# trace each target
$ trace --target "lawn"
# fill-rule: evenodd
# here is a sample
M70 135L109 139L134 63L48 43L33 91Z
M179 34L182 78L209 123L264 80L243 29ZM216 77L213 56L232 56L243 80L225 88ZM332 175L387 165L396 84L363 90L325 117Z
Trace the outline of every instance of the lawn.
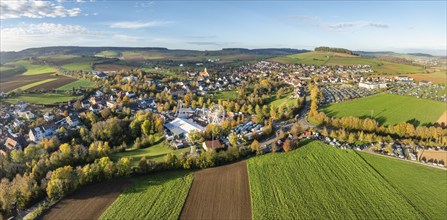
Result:
M76 81L75 81L71 83L65 85L61 87L57 88L57 90L63 90L67 91L68 90L72 90L74 88L85 87L90 88L95 87L96 84L93 82L86 80L81 79Z
M433 123L437 121L441 115L446 109L446 104L441 102L413 97L388 94L381 94L363 98L329 105L319 108L329 116L342 117L346 116L367 117L373 116L380 124L387 125L392 125L397 123L411 121L414 125Z
M16 89L26 90L35 86L49 82L56 80L58 79L54 79L54 78L52 79L47 79L40 81L25 85L26 86L22 86Z
M175 171L173 172L165 172L137 178L133 184L124 190L124 191L110 207L103 213L99 219L178 219L193 179L192 174L188 171Z
M32 64L30 61L26 60L21 60L17 61L8 63L8 67L9 65L13 65L17 67L15 68L19 68L21 67L26 69L26 71L22 74L25 75L31 75L40 74L44 73L55 72L55 69L46 64Z
M141 68L141 70L145 72L156 73L166 76L176 76L177 74L168 70L160 68L157 69L153 68Z
M360 156L362 157L378 171L382 174L385 179L395 188L399 189L400 193L410 201L412 202L416 209L424 213L427 220L428 219L447 219L447 175L446 171L408 162L390 159L375 155L360 152Z
M72 96L65 94L58 94L47 93L43 94L28 94L17 97L7 99L4 101L11 103L15 103L18 101L27 102L37 104L51 104L61 102L66 102L70 100L74 100L78 97L76 96Z
M119 158L124 157L128 157L132 159L132 166L138 166L139 161L144 155L147 159L148 160L152 160L157 162L161 162L163 161L166 154L173 153L178 156L183 152L190 152L190 148L189 147L176 150L175 150L171 147L166 145L163 141L159 142L159 143L149 147L137 149L135 148L126 149L126 151L125 152L121 152L115 153L111 155L111 159L115 161L119 160Z
M221 91L215 94L214 97L215 100L223 100L228 101L226 100L233 101L238 99L238 95L237 90L229 90L227 91Z
M397 188L382 177L388 175L377 172L354 151L337 149L318 141L304 141L302 147L289 153L276 153L248 159L248 168L252 201L253 219L399 219L422 219L431 211L424 206L416 211L412 203L400 193L406 188ZM432 173L438 179L444 177L446 173ZM427 190L415 188L413 193L418 194ZM430 185L432 181L428 181L419 188ZM444 195L439 205L443 205L446 199ZM417 168L407 172L421 172ZM439 186L437 182L433 187ZM383 160L392 160L387 158Z
M296 106L297 102L297 99L293 98L290 98L290 95L286 95L285 97L278 99L275 100L270 103L270 104L275 106L276 107L283 106L281 105L286 105L290 107Z
M372 69L379 73L420 73L425 71L422 67L390 62L378 60L373 58L369 58L344 54L328 52L308 52L306 53L294 54L289 56L279 57L270 60L283 63L289 63L323 65L332 65L330 66L339 65L370 65Z

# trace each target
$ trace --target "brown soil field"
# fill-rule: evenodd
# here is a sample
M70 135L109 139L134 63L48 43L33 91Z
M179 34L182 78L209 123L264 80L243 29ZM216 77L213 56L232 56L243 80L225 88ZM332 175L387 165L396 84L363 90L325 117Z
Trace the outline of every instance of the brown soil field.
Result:
M434 160L435 159L439 162L439 161L443 161L444 163L444 167L447 167L447 151L439 150L440 151L432 150L422 150L418 152L418 159L420 160L425 157L426 161L428 161L432 159Z
M447 109L440 117L437 121L440 125L443 121L446 125L447 123Z
M98 219L103 212L112 204L125 188L129 184L131 183L131 180L121 179L117 179L84 187L63 199L43 215L41 219L47 220L60 219Z
M44 88L47 89L54 89L77 80L77 79L69 77L62 75L55 76L53 72L48 73L33 75L17 75L6 77L0 77L0 91L4 92L8 92L23 86L33 83L41 81L47 79L58 79L53 81L38 85L29 89L31 90Z
M77 81L77 79L75 78L68 77L62 76L64 77L59 78L56 80L45 83L29 88L28 90L51 89L55 89L65 85L72 82Z
M99 65L95 65L95 70L100 71L119 71L123 70L128 71L136 67L122 65L112 64L97 64Z
M194 179L179 219L252 219L251 206L251 201L246 161L242 161L236 163L219 167L199 171L194 174Z

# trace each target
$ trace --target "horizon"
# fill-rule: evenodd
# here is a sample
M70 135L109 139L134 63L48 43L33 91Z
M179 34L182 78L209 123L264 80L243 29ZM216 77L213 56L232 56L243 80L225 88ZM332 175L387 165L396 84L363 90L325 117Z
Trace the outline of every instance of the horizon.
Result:
M266 2L248 1L227 3L211 1L188 2L142 1L121 2L109 1L59 1L1 1L1 41L0 52L17 51L32 48L60 46L62 41L65 46L96 47L159 47L181 50L220 50L224 48L245 48L249 49L268 48L287 48L312 50L316 47L324 45L356 51L392 51L398 53L424 53L441 56L447 56L446 42L447 32L446 1L379 2L358 2L344 1L316 2L298 1ZM318 7L318 12L309 12Z

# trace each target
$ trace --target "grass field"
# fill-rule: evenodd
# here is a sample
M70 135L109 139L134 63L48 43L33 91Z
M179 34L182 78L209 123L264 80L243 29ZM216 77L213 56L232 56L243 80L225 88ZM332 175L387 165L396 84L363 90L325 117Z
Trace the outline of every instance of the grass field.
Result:
M128 157L132 159L132 166L138 166L139 160L144 156L145 156L147 160L151 160L153 161L160 162L164 160L164 156L167 154L172 153L176 154L178 156L183 152L190 152L190 148L184 148L176 150L172 149L172 147L168 146L167 147L163 141L159 143L149 147L138 149L134 148L126 149L126 151L125 152L121 152L115 153L111 155L111 159L115 161L119 160L119 158L124 157Z
M413 185L413 183L401 183L397 185L392 184L394 180L399 181L402 174L397 174L402 167L397 168L387 173L379 173L353 150L342 150L326 145L321 142L314 141L305 143L301 148L289 153L277 153L253 158L248 160L248 169L250 180L250 186L254 219L390 219L421 219L427 216L433 209L422 205L416 209L413 204L419 200L409 201L403 192L406 184ZM445 173L423 168L419 169L420 165L410 164L405 174L412 173L406 177L403 182L410 182L414 172L415 183L426 182L418 187L409 189L414 192L406 192L416 195L440 187L443 183L445 188L445 181L433 184L431 179L423 179L432 175L437 180L447 177ZM446 200L445 193L435 198L440 198L438 207L444 205ZM377 163L405 163L401 161L391 161L387 158L377 158L384 160ZM388 169L394 169L390 165ZM425 197L418 201L427 199ZM432 216L443 217L438 215ZM429 189L421 189L425 187Z
M76 81L65 85L61 87L57 88L57 90L66 90L64 91L72 90L72 88L86 87L91 88L91 87L95 87L96 84L93 82L86 80L81 79Z
M67 70L74 71L78 70L87 71L91 71L92 69L91 65L91 61L87 60L88 59L84 59L77 62L67 64L60 66L63 68Z
M366 117L370 117L372 112L373 117L381 124L385 125L396 124L402 122L410 121L416 125L420 124L433 123L437 121L441 115L446 109L446 104L444 103L431 100L421 99L414 97L394 95L392 94L381 94L368 97L325 106L319 109L329 116L342 117L347 116Z
M145 72L156 73L166 76L176 76L177 74L166 69L160 69L162 68L157 69L153 68L141 68L141 70Z
M275 106L276 107L283 106L281 105L286 105L290 107L296 106L297 102L297 99L293 98L289 98L290 96L291 95L286 95L286 96L280 99L275 100L270 103L270 104Z
M74 100L78 97L76 96L72 96L65 94L57 94L48 93L44 94L28 94L17 97L16 97L4 100L10 103L17 103L15 102L20 101L27 102L37 104L51 104L61 102L66 102L70 100Z
M120 195L114 203L103 213L99 219L178 219L193 179L193 176L187 171L177 171L175 172L167 172L140 177Z
M26 60L21 60L17 61L8 63L8 66L16 66L14 67L19 68L21 67L26 69L26 71L21 75L31 75L40 74L44 73L55 72L55 69L46 64L32 64L30 61Z
M230 90L226 91L221 91L215 94L214 97L215 100L219 100L219 99L227 101L227 100L232 101L237 100L238 98L238 94L236 90Z
M398 189L413 205L417 210L425 214L426 219L447 219L447 175L446 171L408 162L400 161L360 152L360 155L380 173L393 187Z
M120 52L107 50L108 51L103 51L99 53L95 54L95 56L100 57L115 58L120 57L121 55L121 53Z
M277 57L270 60L283 63L293 63L321 65L371 65L372 69L379 73L420 73L425 70L421 67L415 66L384 61L381 61L376 59L337 53L327 52L306 52L308 53L303 53L291 55L283 57Z
M40 81L28 84L24 86L22 86L16 89L26 90L33 87L49 82L56 80L58 79L54 78L52 79L47 79Z

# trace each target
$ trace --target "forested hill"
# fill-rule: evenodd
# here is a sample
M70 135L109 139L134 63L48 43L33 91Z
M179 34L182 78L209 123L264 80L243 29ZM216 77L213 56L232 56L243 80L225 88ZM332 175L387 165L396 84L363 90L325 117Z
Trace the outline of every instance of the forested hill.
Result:
M40 56L57 55L62 54L67 55L71 55L92 56L103 51L109 51L122 52L126 51L145 52L158 52L174 56L178 55L183 56L198 56L202 55L211 56L217 56L233 54L237 55L242 54L246 54L260 56L282 56L299 53L308 52L308 50L304 50L285 48L248 49L240 48L227 48L220 50L207 51L191 50L175 50L159 47L88 47L66 46L56 46L58 47L53 47L31 48L16 52L0 52L0 62L3 63L30 57Z

